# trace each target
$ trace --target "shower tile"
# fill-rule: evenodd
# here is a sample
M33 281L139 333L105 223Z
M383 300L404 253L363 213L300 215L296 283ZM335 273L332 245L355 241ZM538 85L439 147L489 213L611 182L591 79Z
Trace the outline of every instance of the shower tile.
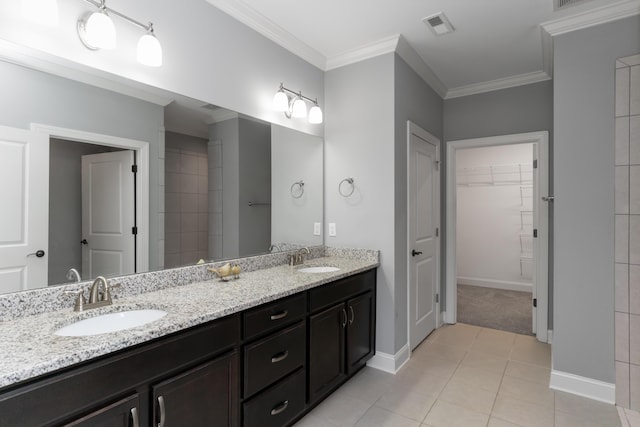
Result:
M208 196L205 192L205 194L198 194L197 197L197 212L200 213L206 213L209 211L209 207Z
M621 362L629 362L630 345L629 328L629 315L626 313L621 313L615 312L615 360Z
M181 257L179 253L175 254L165 254L164 267L167 268L173 268L177 267L181 265Z
M180 157L180 172L186 174L190 174L197 175L198 171L198 157L194 155L182 154Z
M629 263L629 215L615 215L615 262L620 263Z
M629 313L629 264L625 264L615 263L615 312Z
M616 397L616 404L623 407L628 408L629 406L630 378L629 379L630 371L630 367L628 363L616 362L615 365L615 369L616 381L615 385Z
M630 68L621 68L616 70L616 81L615 88L616 86L615 101L615 116L617 117L629 115L629 103L630 97L629 93L630 85Z
M640 66L634 66L630 68L630 102L629 100L630 108L630 115L640 115Z
M629 315L629 362L636 365L640 365L640 315Z
M629 312L633 314L640 315L640 265L629 265Z
M180 173L180 155L178 151L172 150L167 150L165 154L165 172L171 172Z
M633 55L622 58L619 58L619 61L627 65L627 66L631 66L640 65L640 54L635 54L637 55Z
M165 186L166 173L165 170L165 163L164 159L158 159L158 185L163 186Z
M200 194L207 194L208 192L208 175L198 175L197 180L197 192Z
M632 214L640 214L640 165L635 166L631 166L629 172L629 212Z
M181 197L180 211L183 213L198 213L198 194L182 194Z
M629 215L629 263L634 264L640 264L640 215Z
M640 164L640 116L633 116L629 118L629 160L630 164Z
M161 197L164 194L165 199L164 208L165 213L177 213L181 211L181 194L179 193L161 193ZM162 206L161 204L160 210Z
M629 181L630 171L628 166L615 166L615 214L628 214L630 209L629 200L629 196L630 192L629 187Z
M629 408L635 411L640 411L640 366L630 364L630 382L630 403Z
M181 192L181 180L182 174L171 172L167 172L165 182L165 191L171 193L177 193Z
M198 245L198 232L189 232L187 233L181 233L181 249L183 253L188 252L193 252L197 251Z
M196 230L205 234L208 234L209 228L209 214L207 213L198 213L197 216L197 221L198 225Z
M198 193L198 175L182 174L181 179L181 193Z
M208 162L206 155L199 155L198 158L198 165L197 172L198 170L198 175L206 175L209 167Z
M616 125L615 134L615 165L625 165L629 164L630 155L629 153L630 145L629 147L630 125L630 117L620 117L615 119L615 127Z
M181 213L165 213L165 233L179 233L181 230Z
M183 213L181 216L181 233L190 232L198 232L198 213Z
M167 233L165 236L165 255L175 254L179 254L181 250L181 233ZM165 260L167 259L166 255Z
M198 233L198 250L200 253L197 258L206 258L206 256L202 256L201 252L207 253L209 245L208 238L208 234L206 233L202 232Z

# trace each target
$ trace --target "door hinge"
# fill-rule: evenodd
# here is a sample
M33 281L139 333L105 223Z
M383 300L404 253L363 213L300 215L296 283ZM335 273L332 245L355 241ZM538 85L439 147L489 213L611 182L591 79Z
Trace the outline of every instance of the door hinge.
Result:
M435 236L438 237L439 237L439 227L436 227L435 232Z
M439 160L435 160L434 162L436 171L440 170L439 169L440 160L439 162Z
M533 307L537 307L537 298L534 298L533 301Z
M134 164L133 166L132 164L131 170L133 174L134 172L134 174L138 172L138 166Z
M538 160L536 159L537 160L533 160L533 167L535 170L538 166Z
M538 237L538 231L539 230L535 229L533 231L533 237L536 238Z
M138 233L138 228L139 227L136 226L132 227L132 233L133 235L137 235Z
M436 293L435 296L435 302L438 303L439 303L439 294Z

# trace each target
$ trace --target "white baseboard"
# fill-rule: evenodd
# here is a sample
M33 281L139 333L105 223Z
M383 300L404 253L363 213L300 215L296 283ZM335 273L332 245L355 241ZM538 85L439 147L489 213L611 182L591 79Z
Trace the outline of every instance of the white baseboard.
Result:
M593 379L555 370L552 370L550 378L550 388L556 390L566 392L585 397L595 400L611 404L615 404L615 384L608 383Z
M507 281L495 280L490 280L478 278L466 277L457 277L457 284L476 286L481 287L493 288L497 289L518 291L523 292L532 292L533 287L532 283L520 282Z
M409 345L406 344L394 355L389 354L378 351L376 351L375 355L367 362L367 366L389 373L396 374L404 364L408 362L409 358Z

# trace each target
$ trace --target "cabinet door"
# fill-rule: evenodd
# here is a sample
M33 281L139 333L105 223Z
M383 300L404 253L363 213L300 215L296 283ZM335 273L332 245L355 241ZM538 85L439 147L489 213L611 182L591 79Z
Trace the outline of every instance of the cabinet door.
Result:
M344 357L345 326L347 322L345 304L341 303L310 316L309 325L309 401L312 402L323 395L344 379L346 375Z
M373 353L374 349L374 336L375 332L373 326L373 299L372 292L368 292L360 296L352 299L347 302L348 323L347 328L347 343L346 347L347 357L347 370L349 374L360 368Z
M165 427L203 426L218 427L238 426L239 402L238 398L239 386L238 360L237 351L233 352L164 381L152 387L154 402L153 416L154 426Z
M81 418L66 424L64 427L139 427L139 414L140 410L139 403L139 396L135 394L112 404L101 408Z

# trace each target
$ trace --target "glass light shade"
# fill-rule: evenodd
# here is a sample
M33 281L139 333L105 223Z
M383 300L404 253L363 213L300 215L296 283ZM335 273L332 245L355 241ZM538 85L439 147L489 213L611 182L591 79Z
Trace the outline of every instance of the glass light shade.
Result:
M56 26L58 23L58 9L57 0L22 0L22 13L26 18L35 23L51 26Z
M281 90L280 90L274 95L273 102L273 108L277 111L284 112L288 110L289 106L289 100L286 94Z
M310 110L308 119L310 124L319 124L323 122L323 115L322 111L318 105L314 105Z
M116 46L116 33L114 24L110 17L105 13L99 11L90 15L85 24L85 40L87 44L96 48L103 49L114 49Z
M152 33L147 33L139 39L137 47L137 59L141 64L154 67L158 67L162 65L162 48L157 38Z
M292 117L299 118L303 118L307 116L307 108L306 104L303 99L299 97L294 100L292 107Z

